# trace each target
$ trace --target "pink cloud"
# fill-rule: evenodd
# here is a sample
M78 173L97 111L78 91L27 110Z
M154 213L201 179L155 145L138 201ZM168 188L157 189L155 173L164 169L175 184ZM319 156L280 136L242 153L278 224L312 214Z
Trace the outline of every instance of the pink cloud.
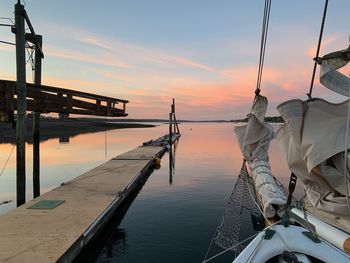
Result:
M197 69L208 71L213 71L213 69L209 66L175 54L164 51L153 49L148 49L144 48L144 47L114 39L110 39L105 37L93 35L93 34L79 30L77 30L73 37L79 42L94 46L118 55L118 56L122 56L122 54L128 54L129 60L133 60L136 58L140 61L144 60L149 62L152 61L158 63L165 63L170 65L174 63L185 66Z
M45 51L46 55L72 60L85 62L103 65L111 66L121 68L129 68L130 66L125 62L120 59L114 57L106 56L100 56L87 54L79 51L60 48L58 48L51 46L46 46Z
M334 36L329 36L323 39L321 43L320 57L321 56L326 55L323 53L333 52L329 49L335 46L333 45L339 44L340 40L340 39L339 35L332 35ZM306 50L306 55L311 58L314 58L316 54L317 48L316 42L315 45L310 47ZM332 51L337 51L335 50L334 50Z

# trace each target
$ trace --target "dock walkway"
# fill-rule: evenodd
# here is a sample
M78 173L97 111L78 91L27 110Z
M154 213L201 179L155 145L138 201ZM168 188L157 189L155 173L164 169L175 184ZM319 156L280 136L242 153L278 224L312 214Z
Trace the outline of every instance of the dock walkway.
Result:
M155 159L162 156L166 150L169 141L165 135L157 140L148 142L143 145L116 157L99 166L27 203L0 217L0 262L71 262L79 253L83 247L99 233L110 218L116 212L118 207L128 196L154 164ZM174 135L172 142L178 139L180 135ZM59 205L53 208L45 207Z

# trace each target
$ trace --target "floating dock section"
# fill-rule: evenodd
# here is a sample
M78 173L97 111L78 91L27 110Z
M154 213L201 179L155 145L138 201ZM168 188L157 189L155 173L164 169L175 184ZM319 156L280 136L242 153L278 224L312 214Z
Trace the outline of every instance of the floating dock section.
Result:
M34 262L38 263L57 262L71 262L79 253L86 244L97 236L111 217L116 213L121 203L126 200L133 190L142 180L154 165L157 158L160 158L169 147L169 143L175 142L181 135L174 133L170 141L168 134L154 141L152 140L139 147L120 155L68 182L19 207L0 217L0 262Z

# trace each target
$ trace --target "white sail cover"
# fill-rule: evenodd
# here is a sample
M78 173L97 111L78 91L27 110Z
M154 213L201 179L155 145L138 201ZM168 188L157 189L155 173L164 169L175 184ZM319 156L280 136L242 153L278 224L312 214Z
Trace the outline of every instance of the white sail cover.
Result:
M350 83L350 79L343 74L336 70L346 65L350 60L350 47L347 49L335 52L328 54L321 58L322 63L321 64L320 77L320 81L323 85L329 89L334 91L342 95L349 97Z
M301 180L305 185L306 193L312 205L319 209L338 214L349 215L350 213L347 203L347 193L345 181L345 174L349 175L349 170L350 158L349 154L344 158L345 149L349 149L349 137L346 139L346 130L348 110L348 101L338 104L334 104L321 99L314 99L309 101L293 100L288 101L281 104L277 107L282 117L286 122L277 133L277 139L287 160L289 167ZM342 51L332 53L323 57L321 68L320 81L328 88L341 94L348 96L350 85L350 79L336 70L347 63L349 60L349 49ZM344 171L345 162L345 158L347 162L346 174Z
M270 142L274 137L274 134L272 126L264 121L266 111L268 102L266 97L258 96L254 104L251 112L248 116L248 124L246 125L235 127L235 131L243 156L248 162L251 173L254 180L255 188L262 205L262 210L267 218L273 218L276 214L278 207L283 206L286 202L286 198L280 188L276 184L271 172L269 164L268 150Z

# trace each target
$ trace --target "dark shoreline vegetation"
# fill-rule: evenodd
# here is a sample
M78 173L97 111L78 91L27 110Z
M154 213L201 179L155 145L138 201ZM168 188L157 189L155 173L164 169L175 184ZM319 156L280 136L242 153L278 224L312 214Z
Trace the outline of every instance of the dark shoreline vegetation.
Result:
M282 117L280 116L276 116L272 117L265 117L265 121L271 123L284 123L284 121ZM247 118L236 120L232 121L234 122L248 122L248 117L245 117Z
M105 131L114 129L137 128L150 128L156 126L152 124L130 123L112 123L108 120L106 121L103 119L90 119L78 118L60 119L48 117L42 117L40 123L40 141L44 141L55 138L59 138L60 142L65 143L69 142L69 139L80 134L92 133ZM12 123L6 123L0 122L0 143L16 143L16 129L12 127ZM33 143L33 136L32 119L28 118L26 121L26 139L28 143Z
M40 141L44 141L49 139L58 138L62 143L69 142L69 138L79 135L79 134L90 133L105 131L115 129L138 128L149 128L154 127L160 123L168 123L168 119L125 119L117 118L119 119L89 118L76 118L60 119L52 117L42 116L40 124ZM16 139L16 131L10 123L6 123L0 122L0 143L15 143ZM178 120L178 123L226 123L233 122L231 123L247 122L248 118L233 120ZM29 116L26 121L26 139L28 143L33 143L32 132L32 120ZM284 123L283 119L280 117L266 117L265 120L272 123Z
M107 119L108 122L129 123L168 123L169 119L136 119L128 118L126 119ZM249 121L248 120L247 116L246 118L233 120L189 120L177 119L178 123L223 123L232 122L234 123L245 122ZM274 123L284 123L284 121L281 116L274 116L270 117L265 117L265 121L267 122ZM104 119L90 118L86 118L87 119L92 120L90 121L104 122ZM85 118L81 118L81 119L85 119Z

